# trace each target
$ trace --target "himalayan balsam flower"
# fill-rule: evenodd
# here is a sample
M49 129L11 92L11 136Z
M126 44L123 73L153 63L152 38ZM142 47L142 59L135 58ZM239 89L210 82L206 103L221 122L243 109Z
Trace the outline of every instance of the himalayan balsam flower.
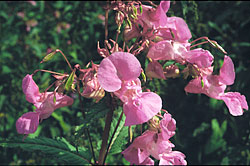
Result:
M156 93L150 92L142 92L140 80L138 78L141 72L141 68L140 63L135 56L129 53L121 52L115 52L106 58L102 60L99 67L97 77L102 88L109 92L114 92L115 95L120 98L123 103L123 110L126 116L125 124L126 126L131 125L141 124L146 122L158 113L161 109L162 105L162 101L160 97Z
M230 92L226 93L224 92L226 88L227 85L231 85L234 83L235 75L234 66L232 61L231 58L225 55L224 58L224 62L222 67L221 67L219 75L209 75L201 77L199 77L190 81L188 85L185 87L185 91L191 93L201 93L205 94L210 97L213 98L224 101L229 109L229 112L234 116L238 116L243 114L243 109L249 110L248 109L248 104L247 104L245 96L237 92ZM201 84L201 79L202 80L204 84L203 88Z
M34 133L37 129L40 120L41 121L47 118L52 114L54 110L59 108L61 107L68 106L73 104L73 100L71 97L57 93L55 96L56 100L54 103L54 94L55 93L51 92L40 93L37 85L32 78L32 75L27 74L24 78L22 84L22 88L28 102L33 103L36 108L35 112L29 112L24 114L17 120L16 125L17 132L20 134L27 134Z
M164 118L160 121L160 125L154 125L154 126L159 129L153 130L148 130L144 132L141 136L137 137L129 147L122 152L124 156L124 158L132 164L141 165L154 165L154 161L149 157L151 156L158 160L160 160L160 165L186 165L187 163L185 159L185 155L183 153L176 151L171 151L174 146L168 139L174 135L175 133L176 126L175 125L175 121L171 116L170 114L164 114ZM160 131L160 133L157 132Z

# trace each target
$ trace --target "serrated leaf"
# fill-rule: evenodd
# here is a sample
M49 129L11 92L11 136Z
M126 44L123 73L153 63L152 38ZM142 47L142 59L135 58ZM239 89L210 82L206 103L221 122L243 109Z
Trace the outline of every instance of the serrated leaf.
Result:
M33 151L38 150L44 153L45 153L51 157L53 157L59 161L64 163L73 164L89 164L90 158L91 160L90 153L88 150L82 148L77 150L79 151L77 152L76 153L76 148L73 146L63 138L52 139L43 137L39 138L31 139L33 138L27 138L23 140L21 138L12 140L0 140L0 146L10 148L15 148L19 147L27 151Z
M100 119L100 118L104 118L107 113L110 110L108 109L107 108L106 102L107 98L105 97L97 103L99 104L94 103L88 104L90 103L86 103L85 106L85 115L86 117L81 125L77 126L76 127L76 134L75 132L76 137L80 137L85 131L85 127L86 128L90 126L94 126L96 125L96 121Z
M123 146L125 142L126 143L126 141L124 141L124 138L122 133L121 135L121 131L123 130L125 122L126 117L123 114L120 121L120 123L112 140L109 154L113 154L120 153L122 150L122 144ZM119 117L118 116L113 118L110 131L110 137L111 137L119 120L121 114L120 112L122 112L122 107L120 107L115 111L119 111ZM122 137L123 137L123 138L119 138ZM123 140L122 142L120 141Z

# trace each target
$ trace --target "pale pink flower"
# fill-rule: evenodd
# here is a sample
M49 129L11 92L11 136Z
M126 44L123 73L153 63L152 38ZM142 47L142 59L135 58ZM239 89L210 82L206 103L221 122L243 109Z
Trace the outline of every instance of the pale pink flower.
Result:
M210 97L213 98L224 101L229 109L230 113L235 116L241 115L243 114L243 110L241 109L245 109L248 110L248 106L244 95L241 95L237 92L230 92L226 93L224 92L227 86L228 85L232 85L234 81L235 77L234 66L232 61L231 58L225 55L224 57L224 61L223 65L220 70L220 74L218 75L212 75L202 76L204 77L199 76L198 78L191 80L187 86L185 87L185 91L191 93L201 93L205 94ZM202 80L204 85L202 88Z
M234 116L239 116L243 114L243 109L249 110L248 109L248 104L247 104L245 96L240 94L241 93L235 92L227 92L229 93L225 93L225 94L220 96L220 99L224 101L228 108L230 113Z
M140 80L138 78L141 72L141 68L140 63L135 56L129 53L121 52L116 52L101 61L97 75L98 80L100 84L103 89L109 92L114 92L114 94L120 98L123 103L123 109L125 116L126 114L125 126L130 125L142 124L142 123L146 122L158 113L161 109L162 105L162 101L160 97L156 93L150 92L142 92Z
M73 104L73 100L71 97L57 93L56 93L55 97L53 92L40 93L37 85L32 78L32 75L26 75L23 80L22 85L23 91L26 97L26 100L31 103L34 104L37 109L33 112L29 112L24 114L17 120L16 124L17 132L20 134L25 134L34 133L36 130L40 121L47 118L52 114L54 110L59 108L61 107L68 106ZM56 100L54 101L54 96Z
M153 164L152 159L148 156L151 156L160 161L161 164L167 163L178 164L187 164L185 160L184 161L185 155L180 152L176 151L171 151L174 146L168 139L164 140L160 137L159 137L157 132L153 131L147 130L141 136L137 137L129 147L122 152L124 156L124 158L132 164L138 165L149 164Z
M99 82L103 89L109 92L114 92L120 89L123 81L129 81L134 80L139 77L139 76L141 72L141 67L140 63L135 56L129 53L123 52L114 52L109 56L101 61L98 71L97 77L99 81Z
M18 12L17 15L22 18L24 18L25 17L25 13L23 12Z

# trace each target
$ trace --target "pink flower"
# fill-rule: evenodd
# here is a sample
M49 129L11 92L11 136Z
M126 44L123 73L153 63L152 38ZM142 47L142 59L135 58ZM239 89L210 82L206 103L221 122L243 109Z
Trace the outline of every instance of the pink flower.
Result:
M234 116L239 116L243 114L243 109L249 110L248 109L248 104L247 104L245 96L240 94L241 93L235 92L229 92L227 93L226 93L219 98L222 100L223 100L229 109L229 112Z
M210 97L213 98L224 101L229 109L230 113L235 116L242 115L243 113L243 108L247 110L248 110L248 106L244 95L241 95L237 92L232 92L224 93L225 90L227 85L229 85L233 84L235 77L234 66L232 61L231 58L225 55L224 57L224 61L223 65L220 70L220 74L218 75L214 75L202 76L204 77L199 76L198 78L191 80L187 86L185 87L185 91L191 93L201 93L205 94ZM203 80L204 85L203 88L201 84L202 84L201 80Z
M86 77L83 81L83 92L81 94L83 97L96 99L96 102L100 102L98 101L100 100L104 97L105 93L103 87L102 89L99 83L96 75L98 74L93 74L95 75L90 75Z
M162 139L157 132L153 131L147 130L141 136L137 137L129 147L122 152L124 156L124 158L132 164L139 165L150 164L154 164L149 156L151 156L158 160L160 160L160 163L164 164L169 163L168 166L170 163L175 164L186 164L188 163L184 160L185 156L185 155L180 152L176 151L171 151L174 146L168 139Z
M193 50L189 50L186 54L185 58L187 62L194 64L195 64L200 68L206 68L211 66L213 62L214 57L213 56L209 51L199 48Z
M176 126L176 122L175 119L172 118L171 114L168 113L168 114L165 113L163 118L160 122L161 133L159 134L162 138L163 140L167 140L171 138L174 134L175 135Z
M187 161L183 158L185 158L185 155L182 153L178 151L172 151L169 153L164 153L161 157L159 164L160 165L187 165Z
M123 81L129 81L134 80L139 77L139 76L141 72L141 67L140 63L135 56L129 53L123 52L115 52L109 56L101 61L98 71L97 77L99 81L99 82L103 89L109 92L114 92L120 89Z
M127 126L141 124L148 121L160 111L162 107L162 101L160 97L160 96L155 93L151 92L142 92L140 94L129 99L128 102L124 103L123 108L124 114L126 115L125 126Z
M173 40L178 42L187 43L188 40L191 39L192 36L187 24L186 25L186 21L179 17L168 17L167 16L165 25L167 26L158 28L157 36L159 36L163 38L165 40ZM172 32L174 36L174 39L171 33Z
M156 9L152 8L151 6L143 5L142 6L143 11L141 17L139 14L138 17L138 23L142 25L143 27L143 29L150 29L154 28L155 29L161 26L162 27L166 26L167 20L166 12L167 12L170 6L170 1L161 1L159 5ZM136 13L140 13L140 10L138 6L138 12Z
M158 113L161 109L162 105L162 101L160 97L156 93L150 92L142 92L140 80L138 78L140 74L141 70L140 62L136 58L135 56L129 53L120 52L116 52L101 61L97 75L100 84L103 89L109 92L114 92L115 95L120 98L123 103L123 109L125 116L126 114L125 126L132 125L141 124L146 122Z
M36 109L35 112L29 112L24 114L17 120L16 124L17 132L20 134L25 134L34 133L36 130L40 121L47 118L52 114L54 110L59 108L61 107L68 106L73 104L73 100L71 97L64 95L56 93L55 97L56 99L54 103L54 93L52 92L40 93L37 85L32 78L32 75L26 75L23 80L22 87L27 101L35 105Z

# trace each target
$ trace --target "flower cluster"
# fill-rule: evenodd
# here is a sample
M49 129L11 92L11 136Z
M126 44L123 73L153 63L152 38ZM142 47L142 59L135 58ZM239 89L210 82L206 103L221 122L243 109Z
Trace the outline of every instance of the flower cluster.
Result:
M154 159L159 160L159 165L186 165L185 155L178 151L173 151L174 145L169 139L175 135L176 126L176 122L167 111L162 117L162 98L155 92L144 92L139 77L141 74L145 77L144 72L139 61L136 56L142 52L146 53L149 62L145 70L147 78L154 78L163 79L179 77L182 74L185 79L189 76L193 78L184 89L187 93L202 93L212 98L225 101L230 113L235 116L243 115L243 109L248 110L248 106L245 96L237 92L225 92L227 85L233 85L235 77L234 65L230 57L225 54L223 63L218 75L213 75L213 65L214 57L209 51L201 48L193 48L199 44L191 45L197 41L203 39L226 54L225 50L216 42L204 37L189 42L192 36L187 24L181 17L168 17L166 14L170 7L170 1L161 1L159 5L155 8L145 5L138 1L125 2L119 1L112 1L106 11L113 10L117 12L115 20L118 27L116 41L110 40L113 44L113 48L105 39L105 48L100 48L98 41L97 51L103 59L99 65L92 62L87 65L85 69L81 69L79 64L72 68L65 56L60 50L53 51L46 56L42 62L46 62L59 51L62 54L67 62L71 70L71 74L65 74L53 75L56 79L56 89L52 92L46 92L40 93L37 85L29 74L24 77L22 87L27 101L33 104L36 108L35 112L29 112L24 114L17 120L16 125L18 133L23 134L27 134L34 133L42 120L47 118L52 114L55 109L73 104L73 99L63 94L64 90L78 93L79 97L93 98L97 104L105 95L105 91L110 93L111 97L121 101L123 108L123 112L126 117L125 122L125 126L139 125L139 124L148 123L148 129L140 136L134 139L133 143L126 149L122 153L127 161L132 164L141 165L154 165ZM123 34L124 43L123 48L119 47L117 39L124 21L127 23L124 29ZM128 43L132 38L136 38L136 41L130 48ZM173 61L172 65L164 65L169 61ZM183 70L179 69L178 65L184 66ZM80 93L80 82L83 90ZM99 163L103 165L103 160L100 159ZM108 24L105 17L105 25Z
M169 113L165 113L163 118L160 122L158 118L153 118L151 121L151 127L150 129L145 131L141 136L137 137L129 147L122 152L122 153L127 161L128 161L132 164L141 165L154 165L154 161L148 156L151 156L158 160L160 160L159 165L186 165L187 163L185 159L185 155L182 153L178 151L171 151L174 146L169 140L175 133L176 126L176 122L171 116Z

